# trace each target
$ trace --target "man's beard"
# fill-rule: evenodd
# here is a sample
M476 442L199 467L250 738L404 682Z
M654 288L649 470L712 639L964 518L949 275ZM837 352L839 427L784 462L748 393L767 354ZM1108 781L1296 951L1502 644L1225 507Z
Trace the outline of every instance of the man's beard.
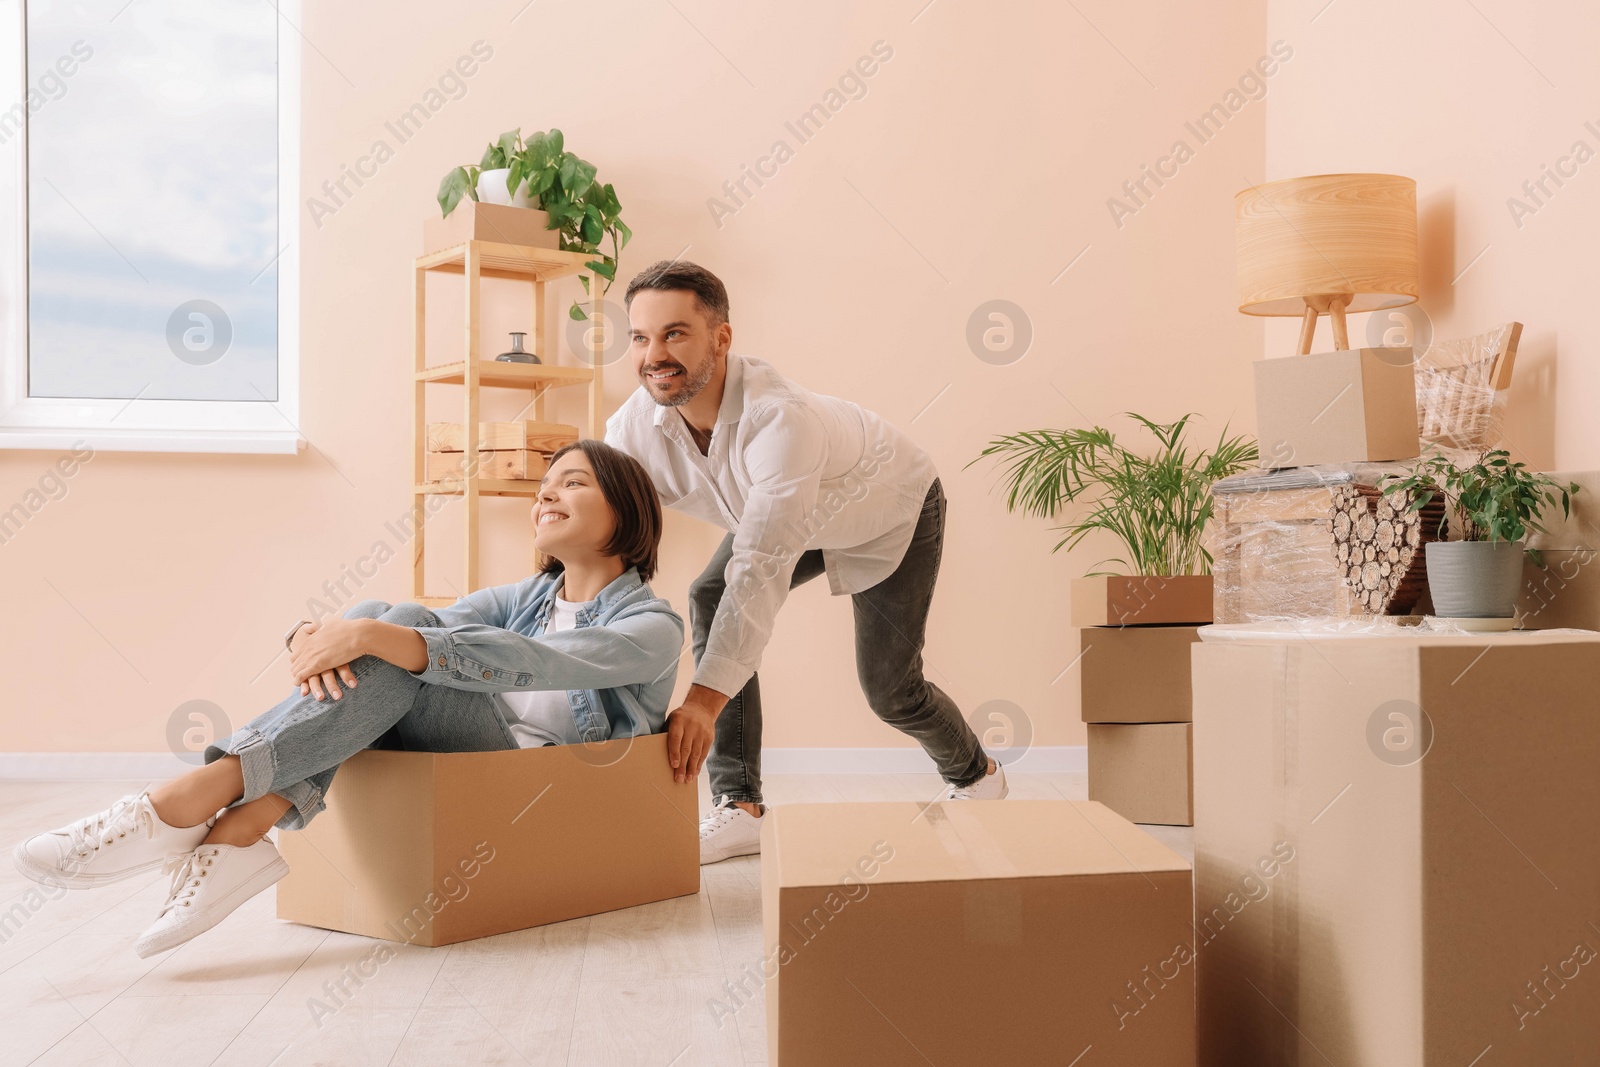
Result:
M684 366L683 389L667 397L661 397L655 390L651 389L646 370L641 369L641 378L653 400L660 406L680 406L694 399L710 381L715 369L715 358L706 358L695 371Z

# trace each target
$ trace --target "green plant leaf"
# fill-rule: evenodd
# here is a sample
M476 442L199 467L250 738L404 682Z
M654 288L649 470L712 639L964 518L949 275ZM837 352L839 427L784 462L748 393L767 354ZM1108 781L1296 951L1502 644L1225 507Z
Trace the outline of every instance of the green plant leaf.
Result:
M552 128L548 134L547 140L548 146L552 159L560 155L564 150L564 142L563 135L560 129L556 128Z
M463 197L469 197L476 199L475 188L476 176L469 173L467 167L456 167L447 173L441 181L436 197L440 205L443 216L447 217L455 208Z
M569 318L575 321L582 321L587 320L588 316L583 310L577 302L574 302L569 310Z
M609 281L615 281L615 265L607 259L602 261L592 260L585 263L586 267L592 270Z

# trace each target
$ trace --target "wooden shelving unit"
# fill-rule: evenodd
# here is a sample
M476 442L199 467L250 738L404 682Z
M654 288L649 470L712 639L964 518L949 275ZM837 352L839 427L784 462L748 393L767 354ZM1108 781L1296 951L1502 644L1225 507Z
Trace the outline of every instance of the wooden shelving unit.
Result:
M458 596L425 596L425 506L428 495L462 495L465 499L465 594L478 589L479 498L485 496L537 496L537 483L484 478L477 475L480 389L500 388L532 392L532 419L544 421L546 393L555 388L582 386L588 390L588 437L603 436L602 392L603 292L605 280L584 265L595 257L579 253L473 240L416 258L415 263L412 522L415 529L412 600L429 607L453 604ZM505 363L482 358L480 347L481 280L485 278L520 280L531 286L533 321L533 352L544 364ZM426 481L426 387L431 384L463 385L464 455L468 474L452 481ZM556 346L550 341L546 286L554 280L588 274L592 348L589 367L552 364ZM464 359L429 367L426 356L426 280L430 272L463 275L465 294ZM530 559L533 553L530 525Z

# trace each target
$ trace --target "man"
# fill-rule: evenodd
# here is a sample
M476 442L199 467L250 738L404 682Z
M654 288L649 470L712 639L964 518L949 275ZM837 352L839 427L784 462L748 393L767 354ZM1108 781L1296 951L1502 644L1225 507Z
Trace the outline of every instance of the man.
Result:
M726 289L714 273L689 262L661 261L635 277L627 287L631 366L641 386L608 421L605 441L635 456L651 474L662 503L731 531L690 588L690 614L696 672L684 703L668 713L668 752L678 782L692 781L706 763L716 806L700 827L702 864L759 852L761 703L755 671L789 589L826 571L832 593L853 597L858 678L870 707L881 719L919 741L948 784L940 800L999 799L1008 792L1003 771L987 754L951 699L924 677L921 650L941 553L946 500L930 457L894 426L849 401L810 392L758 358L729 355L732 335Z

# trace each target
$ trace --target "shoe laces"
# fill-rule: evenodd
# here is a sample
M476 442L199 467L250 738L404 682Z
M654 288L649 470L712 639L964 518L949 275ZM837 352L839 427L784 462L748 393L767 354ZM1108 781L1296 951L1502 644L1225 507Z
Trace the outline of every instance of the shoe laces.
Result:
M741 813L740 809L730 802L717 805L712 814L703 819L699 828L699 837L705 838L727 826Z
M208 874L220 850L217 846L201 846L191 851L171 856L164 862L162 870L172 876L167 900L161 909L158 918L177 908L190 906L203 877Z
M154 836L156 815L147 793L122 797L105 811L84 818L70 828L68 845L70 853L80 859L88 859L92 853L103 847L109 847L128 834L142 829L147 837Z

